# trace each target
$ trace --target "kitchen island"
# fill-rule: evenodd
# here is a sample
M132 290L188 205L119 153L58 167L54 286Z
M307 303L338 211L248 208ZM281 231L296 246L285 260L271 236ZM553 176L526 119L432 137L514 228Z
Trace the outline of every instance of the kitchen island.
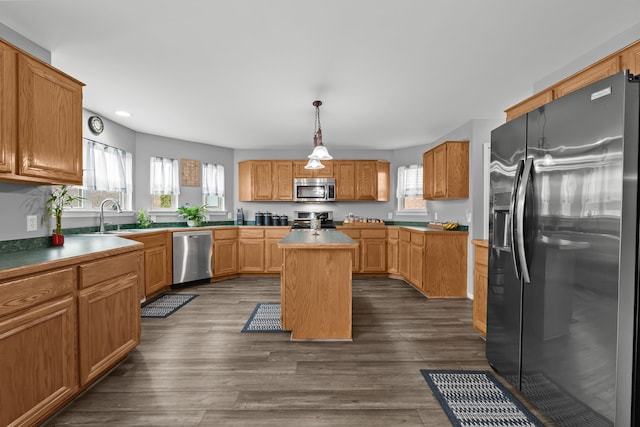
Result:
M330 229L322 229L315 233L311 230L293 230L277 244L283 251L283 266L281 274L281 322L284 330L291 330L291 340L352 340L352 252L359 244L341 232Z

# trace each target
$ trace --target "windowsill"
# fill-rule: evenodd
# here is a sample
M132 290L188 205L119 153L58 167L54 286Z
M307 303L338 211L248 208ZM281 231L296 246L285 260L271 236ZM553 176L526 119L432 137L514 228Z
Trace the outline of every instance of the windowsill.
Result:
M73 218L79 218L86 217L91 218L100 216L100 210L64 210L63 216ZM131 211L122 211L122 213L118 213L114 211L109 210L104 212L104 217L117 217L119 216L124 217L129 216L133 216L137 215L137 212Z
M429 211L425 210L421 210L419 211L395 211L394 214L400 216L407 216L412 215L410 216L421 215L427 215Z

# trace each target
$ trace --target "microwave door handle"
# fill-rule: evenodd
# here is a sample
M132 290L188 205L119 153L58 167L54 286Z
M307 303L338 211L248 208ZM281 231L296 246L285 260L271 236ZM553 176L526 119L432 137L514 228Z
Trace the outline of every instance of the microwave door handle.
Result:
M509 211L509 225L511 237L510 242L510 250L515 271L516 276L519 280L521 276L519 263L519 259L516 252L518 234L516 230L516 210L518 191L524 167L524 160L519 160L517 168L513 181Z

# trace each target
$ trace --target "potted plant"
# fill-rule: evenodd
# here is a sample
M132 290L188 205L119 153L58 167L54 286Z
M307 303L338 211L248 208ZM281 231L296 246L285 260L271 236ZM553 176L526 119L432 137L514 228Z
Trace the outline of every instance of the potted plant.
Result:
M153 225L153 221L148 213L143 210L145 209L139 209L137 213L138 221L137 221L139 228L149 228Z
M207 205L196 206L192 206L187 203L177 209L179 217L185 218L187 221L187 225L191 227L196 226L201 226L206 220L205 214L207 211Z
M48 221L51 216L55 216L55 228L52 234L52 246L62 246L64 243L64 236L62 235L61 220L64 207L71 206L74 201L80 200L84 199L82 197L69 194L69 190L66 185L62 185L53 189L50 197L46 202L46 209L47 213L46 220L48 226Z

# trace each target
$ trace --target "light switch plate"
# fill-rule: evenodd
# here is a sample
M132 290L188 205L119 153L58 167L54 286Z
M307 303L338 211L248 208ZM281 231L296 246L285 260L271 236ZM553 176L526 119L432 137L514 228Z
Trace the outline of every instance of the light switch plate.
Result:
M33 231L37 231L38 227L37 222L37 215L27 215L27 232Z

